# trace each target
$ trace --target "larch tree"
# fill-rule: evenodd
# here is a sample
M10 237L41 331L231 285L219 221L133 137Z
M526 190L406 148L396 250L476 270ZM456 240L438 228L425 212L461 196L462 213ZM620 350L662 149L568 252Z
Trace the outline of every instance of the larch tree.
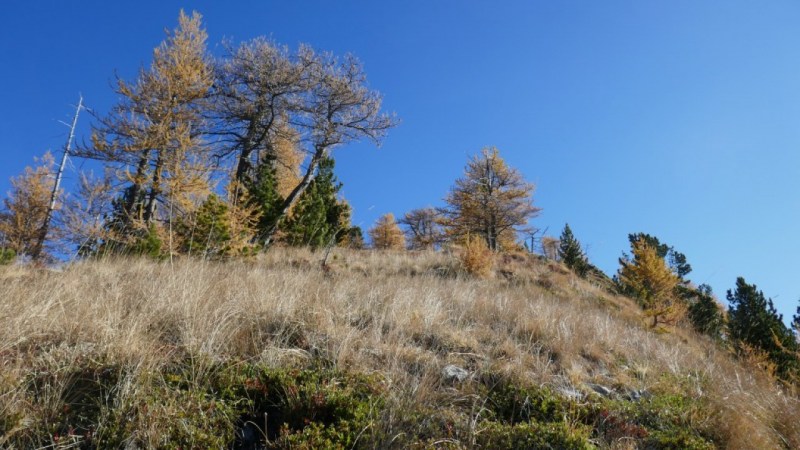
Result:
M206 52L206 32L202 27L200 14L194 13L190 16L181 11L178 26L154 52L150 69L142 69L135 83L118 80L116 92L122 99L106 117L99 117L93 127L91 144L79 150L81 156L102 161L115 171L120 181L128 186L115 204L116 210L110 226L121 233L121 240L157 229L157 223L169 228L177 216L190 212L210 191L210 153L203 137L206 125L204 113L214 80L212 63Z
M320 164L330 156L334 148L365 138L379 145L387 131L397 123L393 116L381 112L381 95L366 86L366 77L359 61L349 55L340 60L329 54L317 54L309 46L303 46L294 54L270 41L260 39L243 44L233 52L229 61L220 65L214 115L217 119L216 133L222 136L221 156L236 155L235 179L243 183L246 178L266 171L255 171L265 154L273 154L269 162L275 166L274 176L282 181L278 188L281 200L271 215L269 223L259 237L267 245L273 241L282 220L286 217L317 175ZM302 156L284 157L289 144ZM282 177L281 164L288 165L290 177ZM302 161L300 174L294 174L296 158Z
M571 229L566 223L559 240L558 254L561 261L574 272L581 277L585 277L589 270L590 266L578 240L574 236Z
M372 241L372 247L376 249L387 250L403 250L405 247L405 241L404 234L398 225L393 214L389 213L380 217L376 222L375 226L370 229L368 233Z
M629 234L628 238L631 245L637 241L642 240L655 249L660 258L664 258L676 274L683 280L690 273L692 269L684 254L677 251L673 247L661 242L657 237L642 232Z
M266 161L273 166L276 159L275 145L283 139L295 140L285 134L291 128L288 124L289 116L297 113L299 108L298 102L311 87L310 70L301 57L290 54L288 49L263 38L256 38L230 50L226 58L217 63L214 99L211 115L214 119L214 126L211 134L218 137L220 144L216 155L222 159L233 158L235 167L232 179L242 185L254 182L259 172L258 167ZM299 53L306 53L306 49L302 48Z
M542 254L547 258L556 261L560 261L560 255L559 251L560 245L559 239L552 236L543 236L541 239L541 244Z
M442 228L442 218L435 208L427 207L428 208L413 209L405 214L399 223L405 226L408 244L410 249L415 250L433 250L443 243L444 235Z
M497 148L484 148L481 153L469 160L463 177L457 180L451 191L445 199L447 206L438 210L442 213L448 235L456 239L463 239L469 235L477 235L484 239L489 249L497 251L516 245L515 234L529 229L527 225L529 220L537 215L540 209L533 206L532 197L534 186L526 181L516 169L510 168L500 156Z
M33 167L27 167L22 174L11 179L12 188L8 196L3 202L3 207L0 211L0 236L2 240L0 247L12 251L19 256L31 256L38 243L47 213L49 208L54 181L53 174L55 163L52 155L48 152L42 157L36 159L37 165ZM57 229L51 230L58 234Z
M663 257L659 255L657 250L644 239L634 241L632 245L632 257L619 260L622 265L619 274L619 280L633 296L637 298L647 314L652 318L652 326L656 327L660 323L674 322L680 316L679 300L675 293L675 289L680 281L679 277L666 263Z

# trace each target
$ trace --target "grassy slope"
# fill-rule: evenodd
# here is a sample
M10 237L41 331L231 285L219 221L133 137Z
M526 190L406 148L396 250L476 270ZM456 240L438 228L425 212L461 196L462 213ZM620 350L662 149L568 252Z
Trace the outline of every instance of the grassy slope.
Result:
M647 329L636 305L569 274L558 265L520 257L507 257L488 281L463 276L456 259L448 255L335 251L330 270L322 271L317 256L302 250L277 250L252 261L221 263L181 260L173 264L131 260L77 263L60 272L0 266L0 440L0 447L21 448L107 445L176 448L228 445L247 420L261 423L259 402L280 387L280 398L261 408L277 417L291 417L290 411L276 409L275 402L294 401L292 413L312 415L280 434L275 425L267 425L270 442L303 447L288 435L336 408L351 415L335 432L322 430L310 446L332 446L338 440L364 447L448 446L453 448L491 446L534 446L519 436L565 434L602 448L670 447L659 438L680 431L721 448L800 448L800 403L701 337L683 328L658 333ZM642 389L651 396L637 402L607 399L592 392L591 383L610 387L620 394ZM470 378L462 383L442 382L441 369L450 363L469 370ZM580 399L568 400L563 392L581 393ZM316 386L305 402L307 385Z

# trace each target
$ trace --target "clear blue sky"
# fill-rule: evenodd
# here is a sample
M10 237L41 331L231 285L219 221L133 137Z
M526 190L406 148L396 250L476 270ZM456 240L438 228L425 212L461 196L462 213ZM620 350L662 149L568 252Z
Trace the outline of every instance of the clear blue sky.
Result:
M355 211L355 222L366 229L385 211L399 215L412 208L439 204L469 156L484 146L496 145L507 160L538 186L534 200L544 210L534 224L556 235L568 221L595 264L613 274L630 232L650 232L686 254L695 271L689 277L699 283L709 283L721 298L740 274L772 296L783 315L792 315L800 297L800 240L797 234L800 213L800 3L792 1L557 1L299 1L181 2L168 0L131 2L5 1L0 8L0 50L2 93L0 104L0 192L8 191L8 179L46 149L59 149L67 135L59 120L68 120L79 90L89 106L103 113L116 101L110 86L114 73L131 80L140 66L149 64L152 50L163 38L163 29L175 27L179 8L203 13L212 51L219 54L223 37L238 41L264 34L293 47L302 42L340 54L351 51L364 62L371 86L385 93L385 107L403 119L379 150L365 144L338 149L336 168ZM80 130L84 137L89 116L84 116Z

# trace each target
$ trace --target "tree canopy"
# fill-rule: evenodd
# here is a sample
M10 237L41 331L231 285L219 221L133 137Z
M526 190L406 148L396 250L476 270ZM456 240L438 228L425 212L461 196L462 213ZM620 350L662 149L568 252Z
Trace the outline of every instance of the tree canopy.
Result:
M498 150L494 147L485 149L468 161L463 177L458 179L445 199L447 205L439 210L443 216L448 236L454 239L463 239L470 235L477 235L484 239L489 249L496 251L517 245L516 233L529 230L528 221L537 215L541 208L534 207L532 197L535 185L526 182L517 170L508 166L500 156Z

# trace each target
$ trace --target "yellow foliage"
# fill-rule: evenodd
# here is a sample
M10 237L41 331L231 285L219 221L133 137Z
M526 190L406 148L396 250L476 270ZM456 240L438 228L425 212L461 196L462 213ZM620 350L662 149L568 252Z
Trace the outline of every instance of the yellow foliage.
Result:
M8 198L4 200L4 207L0 217L0 248L9 248L13 250L19 255L30 254L40 236L51 198L54 180L54 159L48 151L43 157L35 160L39 164L35 167L26 167L24 173L11 179L12 188Z
M392 213L388 213L378 219L374 227L369 230L369 234L372 241L373 248L389 250L403 250L405 247L405 241L404 234L398 225Z
M639 240L633 243L633 257L631 261L624 262L620 274L620 279L639 299L648 316L654 318L652 323L654 327L659 323L670 323L680 318L681 314L685 313L685 308L681 308L681 301L674 293L680 279L658 254L656 249L649 245L643 240Z
M299 133L283 121L281 124L277 125L278 130L271 146L274 153L275 161L275 172L277 183L277 191L284 199L301 183L300 168L305 156L300 149L299 142Z
M485 240L477 236L467 236L463 250L460 257L462 265L466 271L472 275L480 277L488 277L491 273L494 262L494 257L493 253L486 244Z
M518 247L515 233L527 230L528 220L536 215L540 208L533 207L532 200L534 185L526 182L518 171L508 166L500 156L497 148L484 148L480 154L470 159L466 167L464 176L458 180L445 200L448 206L441 211L445 217L444 223L450 236L457 239L469 235L477 235L483 237L488 247L494 251Z

